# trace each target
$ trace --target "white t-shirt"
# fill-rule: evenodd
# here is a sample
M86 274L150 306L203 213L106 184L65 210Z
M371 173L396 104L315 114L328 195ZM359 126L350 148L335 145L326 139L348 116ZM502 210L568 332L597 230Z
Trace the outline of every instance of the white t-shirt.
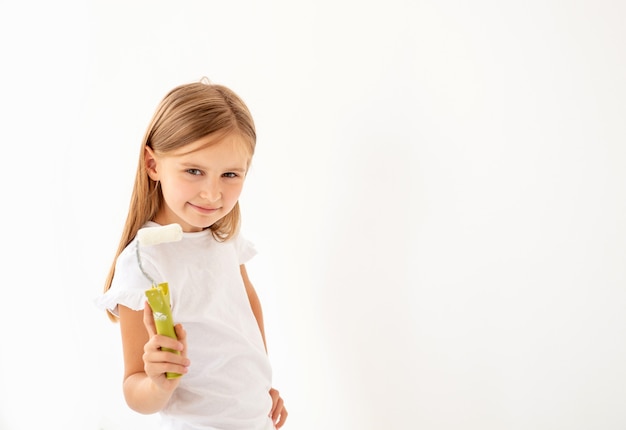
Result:
M208 229L201 232L184 233L181 241L140 247L142 267L157 283L167 282L169 286L172 314L175 323L181 323L187 332L188 357L191 362L188 373L184 375L166 407L161 412L163 428L173 430L257 430L275 429L268 415L272 404L270 393L272 372L258 324L251 309L239 267L256 254L254 247L240 235L225 242L217 242ZM97 306L117 314L117 305L121 304L135 310L142 310L146 301L145 290L151 287L151 283L140 270L136 255L137 245L135 240L118 256L112 288L96 300ZM151 221L145 226L159 226Z

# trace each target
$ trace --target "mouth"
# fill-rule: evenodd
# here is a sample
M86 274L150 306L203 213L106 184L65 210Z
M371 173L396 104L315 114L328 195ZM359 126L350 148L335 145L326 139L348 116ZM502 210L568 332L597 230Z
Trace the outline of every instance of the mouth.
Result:
M191 203L188 204L197 211L203 214L209 215L214 213L220 210L220 207L214 207L216 208L196 205Z

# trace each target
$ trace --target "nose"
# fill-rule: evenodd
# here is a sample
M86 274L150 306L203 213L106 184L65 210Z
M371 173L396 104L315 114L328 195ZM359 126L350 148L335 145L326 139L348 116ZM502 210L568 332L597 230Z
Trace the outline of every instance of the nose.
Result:
M200 197L210 202L218 201L221 197L221 190L219 184L219 179L214 178L210 178L206 177L208 178L203 182L202 188L200 192Z

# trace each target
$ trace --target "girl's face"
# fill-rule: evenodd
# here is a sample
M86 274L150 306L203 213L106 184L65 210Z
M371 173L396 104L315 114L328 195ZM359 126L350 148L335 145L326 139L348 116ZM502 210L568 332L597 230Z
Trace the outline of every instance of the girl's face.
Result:
M230 212L237 202L242 190L250 157L242 140L238 135L227 135L207 146L214 137L204 138L164 155L156 155L151 148L146 147L145 156L149 176L155 181L159 181L163 193L164 203L155 217L154 221L162 225L178 223L185 232L199 231L212 225Z

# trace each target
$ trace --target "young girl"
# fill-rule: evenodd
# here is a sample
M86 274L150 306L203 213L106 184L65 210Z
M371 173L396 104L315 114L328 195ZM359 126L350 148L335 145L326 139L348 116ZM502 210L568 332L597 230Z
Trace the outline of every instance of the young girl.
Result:
M271 369L266 350L262 311L259 299L249 279L244 265L256 252L251 244L239 234L240 214L238 201L255 148L256 134L252 116L243 101L227 87L201 82L179 86L168 93L157 108L141 145L138 166L127 219L116 256L105 285L105 294L97 299L97 305L108 312L111 319L120 323L124 362L123 393L130 408L145 415L160 412L164 429L189 430L228 429L263 430L280 428L288 415L278 391L271 387ZM141 270L153 276L155 283L168 282L177 339L157 334L151 310L146 301L145 292L151 285ZM184 237L180 241L141 247L141 269L136 256L136 236L139 228L169 225L177 222L182 228ZM182 373L182 377L168 380L164 372ZM180 353L167 352L165 347Z

